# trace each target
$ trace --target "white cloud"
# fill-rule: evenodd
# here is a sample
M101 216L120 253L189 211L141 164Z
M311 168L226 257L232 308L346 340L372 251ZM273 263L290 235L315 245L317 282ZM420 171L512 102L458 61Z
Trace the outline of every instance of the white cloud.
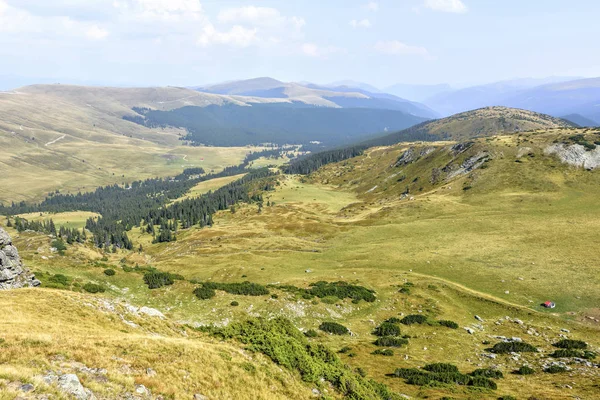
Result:
M108 30L103 29L96 25L95 25L91 27L86 31L86 36L91 39L96 40L100 40L106 38L109 34Z
M247 7L229 8L220 11L217 18L220 23L233 23L250 24L255 26L276 27L291 27L295 29L301 29L305 24L305 19L295 16L289 17L283 16L280 11L274 8L265 7L245 6Z
M198 21L204 18L202 6L199 0L114 0L113 5L121 14L127 20L135 20L147 22L159 21L168 22L176 22L193 20Z
M366 8L370 10L371 11L375 12L379 10L379 5L378 3L374 1L370 1L370 2L366 4Z
M239 25L235 25L229 31L219 31L211 24L204 27L202 32L197 41L198 45L204 47L208 47L217 44L226 45L236 47L247 47L255 44L258 40L257 34L258 30L257 28L249 29Z
M426 48L417 46L411 46L397 40L390 41L380 41L375 44L375 50L381 53L391 55L418 56L420 56L428 59L432 58Z
M424 5L425 7L435 11L453 13L465 13L468 9L466 5L460 0L424 0Z
M40 36L47 40L68 38L73 39L84 37L91 39L102 39L108 36L108 32L96 25L86 21L79 21L66 16L51 16L43 17L32 14L26 10L11 6L4 1L0 0L0 32L5 33L12 34L14 38L20 37L16 35L31 36Z
M364 19L360 20L351 20L350 23L351 26L356 29L357 28L369 28L372 26L370 20L368 19Z
M317 58L328 58L328 56L335 54L342 54L346 52L346 50L338 47L332 46L320 46L316 44L312 43L304 43L301 47L302 53L307 56Z

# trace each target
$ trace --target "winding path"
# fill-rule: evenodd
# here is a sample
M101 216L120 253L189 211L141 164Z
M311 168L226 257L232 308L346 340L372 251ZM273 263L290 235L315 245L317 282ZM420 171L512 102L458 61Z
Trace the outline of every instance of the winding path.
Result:
M53 144L65 138L66 136L66 134L65 134L60 137L56 139L45 144L45 146L48 146Z

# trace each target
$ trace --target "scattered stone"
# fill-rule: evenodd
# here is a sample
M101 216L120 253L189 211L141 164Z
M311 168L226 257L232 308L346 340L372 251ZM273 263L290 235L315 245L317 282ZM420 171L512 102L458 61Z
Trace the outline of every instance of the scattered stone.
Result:
M84 388L76 374L66 374L57 377L57 384L61 391L67 394L71 395L78 400L90 400L95 398L89 390Z
M194 394L193 399L194 400L209 400L209 398L208 397L201 394Z
M150 396L151 394L150 390L143 385L136 385L135 392L140 395L145 396Z
M507 290L503 293L507 294L510 294L510 291Z
M310 273L313 271L309 269L308 269L304 271L306 272L304 273Z
M482 356L488 358L492 359L496 359L497 357L497 355L493 353L482 353Z
M313 388L312 390L312 394L315 396L321 396L321 392L316 388Z
M471 328L467 327L463 328L467 331L467 333L471 334L471 335L475 333L475 331Z
M151 368L147 368L146 373L147 376L152 377L156 376L157 375L156 371Z
M514 319L514 322L520 325L523 325L524 324L523 321L522 321L519 319Z
M35 389L34 385L30 384L22 384L20 388L21 391L27 393L33 391Z
M482 322L484 322L484 319L477 315L475 315L474 318L479 321Z
M560 331L562 331L560 332L570 333L570 330L563 328L562 327Z

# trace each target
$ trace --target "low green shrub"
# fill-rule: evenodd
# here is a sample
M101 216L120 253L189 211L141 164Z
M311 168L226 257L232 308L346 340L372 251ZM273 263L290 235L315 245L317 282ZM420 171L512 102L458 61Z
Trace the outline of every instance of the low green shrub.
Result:
M56 274L52 276L47 280L51 283L64 286L68 285L69 278L66 276L62 274Z
M468 384L470 386L471 386L488 389L495 390L497 389L497 385L496 382L495 382L490 379L484 377L478 376L474 376L476 377L472 377Z
M155 289L160 288L164 286L173 285L174 281L173 277L170 273L155 271L151 271L153 272L148 272L144 274L143 278L145 282L149 289Z
M376 349L376 350L371 353L371 354L376 355L388 356L392 356L394 355L394 351L390 349Z
M384 322L393 323L391 324L396 324L400 323L400 319L396 317L391 317L384 321Z
M84 290L89 293L95 294L97 293L101 293L105 292L105 288L100 285L96 284L89 282L91 283L87 283L83 286L83 290Z
M506 396L502 396L498 397L498 400L517 400L517 398L513 396L509 395L504 395Z
M373 332L374 335L379 336L400 336L401 332L399 326L393 323L388 322L384 322L376 328Z
M376 341L375 339L374 345L381 347L401 347L408 344L408 340L403 338L393 337L379 337Z
M216 293L213 289L203 286L196 288L193 292L193 293L198 299L203 300L207 300L212 298L215 297Z
M229 294L251 296L259 296L271 294L265 286L247 281L240 283L227 283L207 282L203 282L201 286L211 289L224 291Z
M235 307L239 306L239 302L235 301L233 301L229 304L234 307Z
M518 369L514 371L515 374L520 375L531 375L535 373L535 370L532 368L526 365L523 365Z
M491 368L483 368L481 369L477 369L473 371L470 375L473 376L481 376L487 378L495 379L499 379L504 377L502 372L500 370Z
M405 325L422 324L423 324L427 322L427 317L423 315L419 314L415 314L413 315L409 315L405 317L399 322Z
M318 337L318 333L317 331L313 329L310 329L305 332L304 333L305 336L309 338L313 338Z
M566 368L558 365L552 365L544 370L544 372L549 373L559 373L566 372L567 370Z
M338 353L344 354L349 353L352 349L352 348L348 346L344 346L343 348L338 351Z
M105 275L108 276L114 276L116 273L117 272L113 269L105 269L104 272Z
M556 347L563 349L586 349L587 347L587 343L583 341L580 340L564 339L552 345Z
M338 323L334 322L323 322L319 327L319 329L325 332L337 335L345 335L349 334L349 329L344 326Z
M431 364L424 365L423 370L436 373L455 373L459 372L458 367L452 364L446 363L431 363Z
M550 357L557 358L567 358L574 357L583 358L583 352L581 351L568 348L562 348L564 349L559 349L550 354Z
M522 352L538 352L538 349L532 345L524 342L501 342L494 345L490 351L497 354L503 354L515 352L519 353Z
M322 344L310 342L289 320L282 318L277 318L269 320L259 318L238 323L234 323L222 328L212 328L213 334L222 339L234 339L243 343L249 351L260 353L264 354L282 367L292 371L297 371L304 382L317 383L323 379L328 382L345 398L355 400L385 400L394 399L398 397L384 385L373 380L364 378L358 373L344 364L336 354Z
M440 320L436 322L442 326L444 326L453 329L458 329L459 327L458 323L455 322L450 320Z

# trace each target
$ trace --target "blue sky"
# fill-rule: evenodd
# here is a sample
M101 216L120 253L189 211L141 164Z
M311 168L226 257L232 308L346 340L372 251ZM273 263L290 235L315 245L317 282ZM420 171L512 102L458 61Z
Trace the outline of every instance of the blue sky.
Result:
M600 2L591 0L504 0L500 1L468 0L262 0L241 1L217 0L0 0L0 76L24 83L37 80L122 85L197 85L228 80L267 76L287 81L308 81L322 83L346 79L361 81L383 87L397 83L450 83L456 85L476 84L520 77L575 76L600 77L599 24Z

